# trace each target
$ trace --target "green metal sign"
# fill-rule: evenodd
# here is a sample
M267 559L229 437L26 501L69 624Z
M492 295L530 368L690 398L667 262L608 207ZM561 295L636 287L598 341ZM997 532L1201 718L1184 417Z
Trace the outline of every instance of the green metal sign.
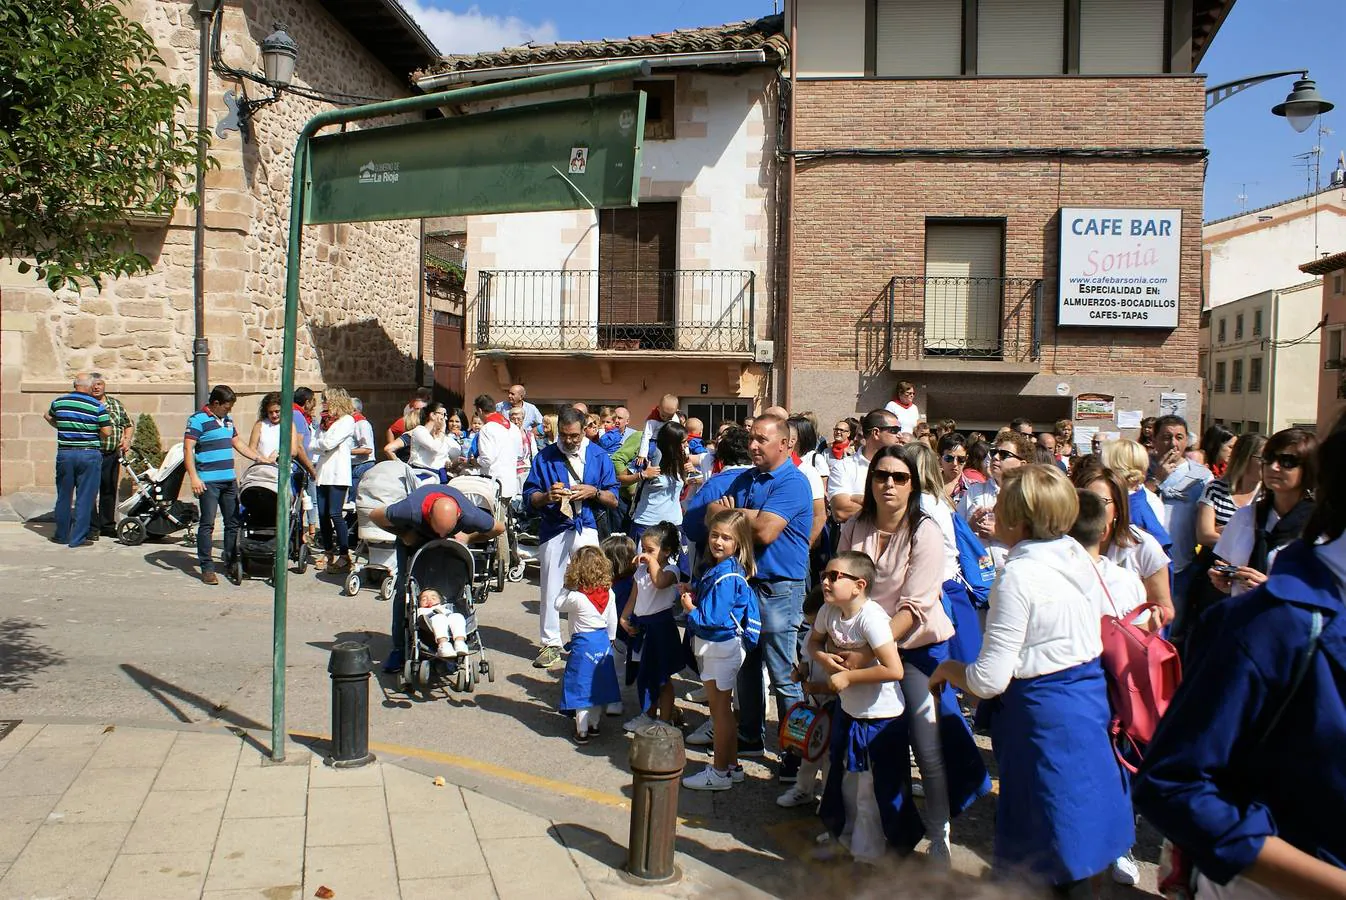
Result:
M389 220L457 215L630 206L637 205L646 95L636 92L516 107L491 112L313 137L308 171L311 182L304 211L305 224Z

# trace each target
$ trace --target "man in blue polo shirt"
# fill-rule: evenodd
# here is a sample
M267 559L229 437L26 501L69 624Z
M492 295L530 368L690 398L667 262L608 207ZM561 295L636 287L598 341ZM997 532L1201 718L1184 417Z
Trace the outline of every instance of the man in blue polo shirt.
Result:
M197 552L203 584L218 584L212 557L212 542L216 512L222 512L224 520L224 537L223 558L227 577L236 584L231 565L237 550L238 498L234 458L234 451L255 462L274 462L274 457L264 457L252 449L237 434L230 414L236 399L235 391L224 385L217 385L211 391L207 405L189 418L184 436L184 461L193 493L199 498L200 518L197 530Z
M686 518L733 508L743 509L751 522L756 553L756 573L751 582L761 606L762 632L758 646L748 654L738 676L737 692L740 704L739 756L764 756L765 721L761 669L764 662L781 721L792 704L802 699L801 687L789 677L798 659L798 639L809 559L809 544L813 515L812 491L807 479L790 458L790 432L786 419L769 412L754 419L748 451L755 465L735 478L722 498L698 505L695 497ZM779 777L785 783L794 781L800 759L787 753L782 759Z
M93 376L81 372L74 380L72 391L54 399L44 417L57 431L57 452L55 466L57 494L55 510L56 531L53 540L75 548L98 538L98 530L91 528L95 504L99 493L102 461L99 439L112 434L111 420L104 404L92 395ZM72 499L75 504L72 517Z

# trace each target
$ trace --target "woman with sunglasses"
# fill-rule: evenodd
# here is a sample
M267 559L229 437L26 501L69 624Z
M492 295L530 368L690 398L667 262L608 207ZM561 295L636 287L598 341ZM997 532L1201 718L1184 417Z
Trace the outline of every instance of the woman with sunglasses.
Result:
M830 451L832 459L842 459L852 451L855 437L855 430L850 419L842 419L837 421L832 431L832 439L830 443Z
M409 449L408 463L422 474L422 481L433 480L442 484L448 481L448 468L463 457L462 447L448 428L449 410L443 403L433 401L422 410L422 424L417 425L384 448L385 454L394 455L401 444Z
M964 474L968 460L968 451L965 438L956 432L943 435L936 446L939 459L939 468L943 483L943 493L955 506L966 490L969 483L965 478Z
M1264 445L1260 461L1262 492L1257 501L1237 511L1225 527L1215 547L1216 562L1208 572L1212 584L1223 593L1237 596L1264 584L1279 550L1299 537L1313 509L1312 491L1315 485L1317 438L1304 429L1292 428L1275 433Z
M943 704L931 694L928 680L938 664L949 657L948 642L956 630L941 601L941 588L946 576L946 545L936 520L922 510L922 485L902 446L880 448L870 462L860 514L843 524L838 549L863 552L876 562L876 578L869 595L891 616L891 627L905 666L902 681L910 739L921 775L925 798L924 818L931 856L947 867L950 856L950 819L989 789L985 767L958 708L950 695Z
M1032 445L1027 435L1007 430L998 434L993 448L988 452L990 477L984 482L968 486L958 504L957 512L985 544L996 563L997 571L1003 566L1006 548L996 540L995 509L1002 483L1006 474L1031 462Z

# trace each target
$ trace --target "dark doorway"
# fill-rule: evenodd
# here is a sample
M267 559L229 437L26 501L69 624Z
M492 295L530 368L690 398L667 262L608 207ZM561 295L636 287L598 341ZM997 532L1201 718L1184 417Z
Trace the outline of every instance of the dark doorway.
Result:
M599 274L598 309L598 337L600 350L675 350L674 334L676 311L676 266L678 207L676 202L643 202L638 208L600 209L598 261Z

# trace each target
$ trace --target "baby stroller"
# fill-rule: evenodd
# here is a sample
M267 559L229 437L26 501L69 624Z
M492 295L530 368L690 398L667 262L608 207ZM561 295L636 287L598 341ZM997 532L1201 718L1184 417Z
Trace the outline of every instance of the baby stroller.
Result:
M428 694L441 677L448 675L452 689L461 692L473 692L480 676L485 676L490 683L495 681L494 663L489 660L477 626L476 607L489 588L484 589L475 564L478 554L456 539L430 541L415 551L409 563L406 602L406 633L408 646L404 649L405 661L400 681L405 690L415 685ZM465 618L468 655L461 659L439 659L433 636L418 615L418 599L421 592L431 588L439 592L445 604ZM494 558L494 544L485 546L482 552L487 558Z
M279 546L276 530L278 468L275 464L257 463L247 469L239 483L240 524L237 555L231 564L238 581L248 575L250 566L263 567L270 575ZM294 562L296 574L304 574L310 561L310 548L304 543L302 509L299 500L303 493L303 473L299 472L293 476L285 551L288 559Z
M349 596L356 596L364 585L377 586L380 600L389 601L393 597L397 572L397 536L380 528L370 520L372 510L397 502L408 496L419 484L416 472L408 465L396 460L379 462L362 475L357 491L356 509L357 523L355 529L357 540L354 549L354 566L344 582L344 592Z
M460 491L467 499L491 513L496 521L507 523L507 531L494 542L473 547L472 551L476 567L477 585L480 589L478 602L485 602L490 591L502 592L510 563L510 549L508 524L511 520L508 505L502 500L500 484L490 477L479 475L461 475L450 480L448 486Z
M185 528L187 541L192 541L199 512L193 503L177 500L186 472L183 443L171 447L158 467L152 466L146 458L133 448L122 455L122 462L137 485L132 495L118 505L117 537L124 544L132 547L143 543L147 537L162 538Z

